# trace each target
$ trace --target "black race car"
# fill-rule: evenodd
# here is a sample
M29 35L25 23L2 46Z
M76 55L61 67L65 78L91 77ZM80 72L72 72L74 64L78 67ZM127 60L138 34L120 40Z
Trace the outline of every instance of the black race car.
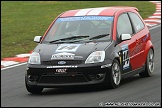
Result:
M138 9L133 7L103 7L101 8L93 8L77 10L73 10L65 12L60 15L55 19L47 30L44 36L35 36L34 41L39 43L30 56L27 66L27 72L25 75L25 82L27 90L32 93L38 93L42 92L43 88L58 87L63 87L81 85L101 85L101 84L109 86L116 89L119 85L122 78L125 78L138 73L142 77L151 76L154 70L154 51L153 46L150 39L150 34L148 29L144 22L138 13Z

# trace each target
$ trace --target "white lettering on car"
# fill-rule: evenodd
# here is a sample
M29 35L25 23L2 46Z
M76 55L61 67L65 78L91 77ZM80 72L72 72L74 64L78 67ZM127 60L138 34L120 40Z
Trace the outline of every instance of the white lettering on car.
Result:
M80 45L81 44L61 44L56 50L56 52L76 52L76 51Z
M129 69L130 61L128 49L128 45L126 44L127 45L123 45L122 47L123 61L123 70L127 69L128 67Z
M56 59L74 59L75 55L76 54L68 53L56 53L58 54L53 54L51 58L51 60Z
M75 64L74 66L70 65L68 66L47 66L47 68L77 68L77 66Z
M68 73L66 71L68 70L66 69L56 69L56 73L54 74L66 73Z

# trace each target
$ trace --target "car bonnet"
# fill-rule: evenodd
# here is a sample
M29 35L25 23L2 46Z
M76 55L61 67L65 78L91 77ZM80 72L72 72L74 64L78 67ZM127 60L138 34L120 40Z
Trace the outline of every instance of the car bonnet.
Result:
M72 43L56 44L40 44L35 48L34 52L39 52L40 54L41 61L58 60L85 60L92 52L97 51L104 51L107 46L112 42L110 41L108 42L98 42L82 43L75 43L77 44Z

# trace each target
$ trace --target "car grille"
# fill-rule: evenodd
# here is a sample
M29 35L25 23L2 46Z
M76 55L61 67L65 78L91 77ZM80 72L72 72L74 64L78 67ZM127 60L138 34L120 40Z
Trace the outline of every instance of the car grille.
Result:
M81 60L62 60L63 61L64 61L66 62L67 63L62 65L72 65L81 64L83 62ZM57 63L60 61L62 61L60 60L55 60L53 61L42 61L42 65L61 65Z
M87 81L83 75L79 75L75 76L42 76L39 82L40 83L48 83L53 84L68 83L76 83L83 82L87 82Z

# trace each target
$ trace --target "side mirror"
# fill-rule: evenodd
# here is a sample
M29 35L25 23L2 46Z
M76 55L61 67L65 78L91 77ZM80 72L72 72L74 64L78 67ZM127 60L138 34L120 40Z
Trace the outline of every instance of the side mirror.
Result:
M34 42L39 43L40 43L40 42L42 38L42 36L35 36L34 41Z
M130 40L131 39L131 35L129 34L121 34L120 39L122 40L120 41Z

